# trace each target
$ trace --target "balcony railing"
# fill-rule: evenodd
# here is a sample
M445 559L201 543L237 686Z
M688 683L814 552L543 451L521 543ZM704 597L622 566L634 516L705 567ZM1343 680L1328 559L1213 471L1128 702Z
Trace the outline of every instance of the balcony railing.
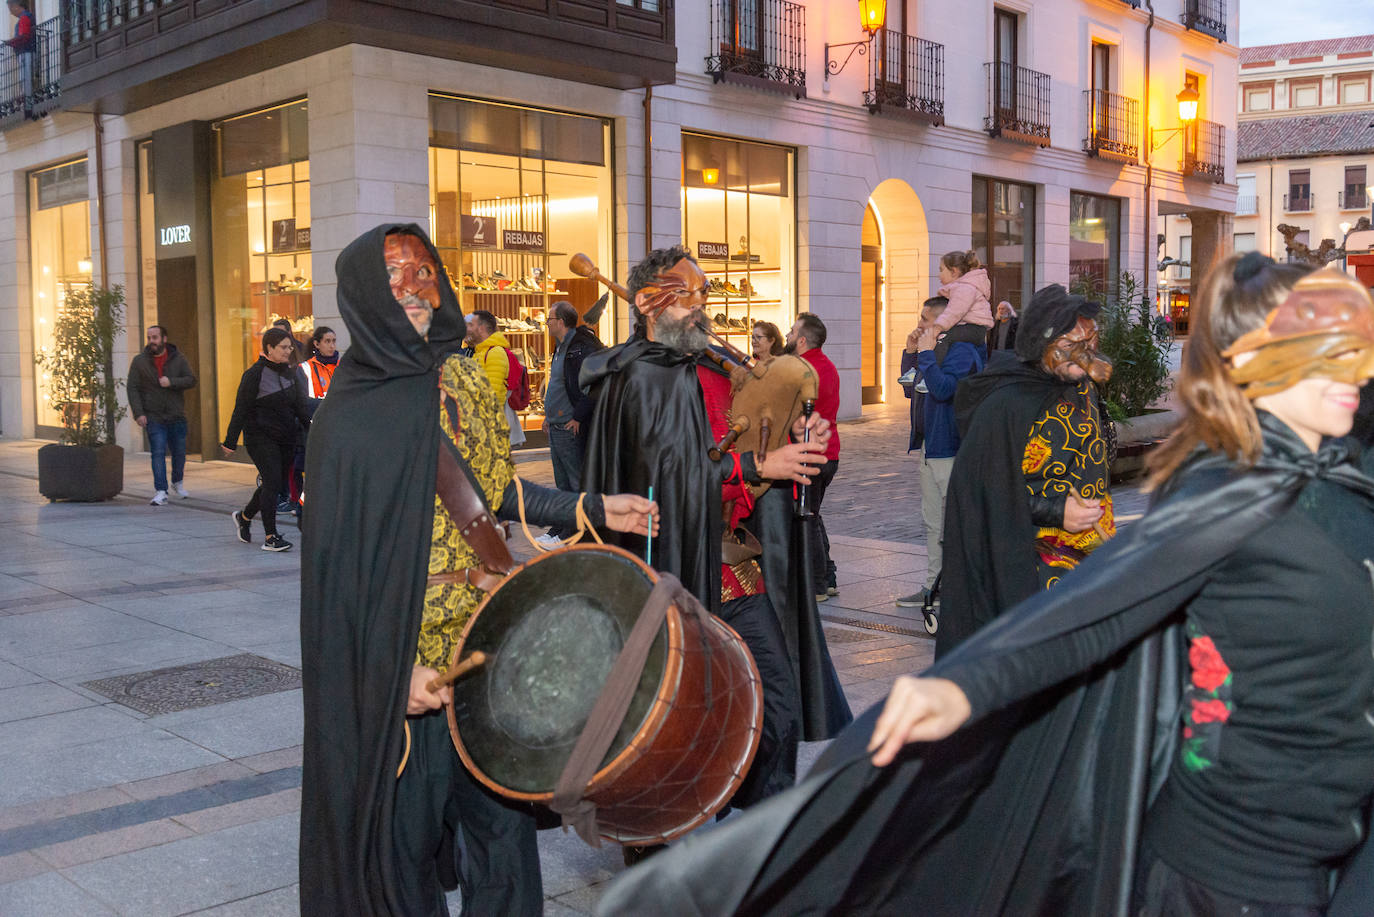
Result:
M791 94L798 99L806 96L805 9L801 4L784 0L712 0L710 46L713 53L706 58L708 72L716 82L728 82Z
M883 29L874 33L870 49L869 83L864 95L865 104L873 115L882 112L897 114L935 125L944 125L944 46L896 31Z
M1291 213L1310 212L1313 210L1314 195L1309 193L1304 196L1289 193L1283 196L1284 210Z
M1087 135L1084 140L1083 148L1085 152L1106 159L1134 163L1139 160L1139 136L1138 103L1135 99L1102 90L1086 90L1084 94L1087 119Z
M1236 212L1237 216L1253 215L1257 214L1257 195L1241 195L1237 197Z
M1185 0L1181 22L1188 28L1214 37L1225 42L1227 35L1225 0Z
M985 64L988 98L988 106L984 126L989 135L1042 146L1050 145L1050 79L1048 75L1003 62L990 62Z
M59 107L61 66L60 22L56 17L34 27L34 49L19 55L5 48L0 64L0 126L8 126L26 119L36 119Z
M1370 205L1370 199L1365 188L1357 191L1344 191L1338 192L1338 208L1343 209L1367 209Z
M1225 129L1222 124L1199 119L1184 130L1184 155L1180 165L1181 174L1199 177L1218 183L1225 180Z

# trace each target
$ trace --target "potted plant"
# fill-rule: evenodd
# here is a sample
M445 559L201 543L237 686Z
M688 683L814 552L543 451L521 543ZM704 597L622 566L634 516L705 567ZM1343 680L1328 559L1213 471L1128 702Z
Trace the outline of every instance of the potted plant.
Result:
M62 418L63 430L60 443L45 445L38 450L39 493L51 500L98 501L114 498L123 488L123 448L114 443L116 425L127 410L119 403L118 390L122 383L114 374L114 343L122 328L125 304L122 286L94 287L69 290L54 323L53 343L35 358L47 375L47 394L50 405Z

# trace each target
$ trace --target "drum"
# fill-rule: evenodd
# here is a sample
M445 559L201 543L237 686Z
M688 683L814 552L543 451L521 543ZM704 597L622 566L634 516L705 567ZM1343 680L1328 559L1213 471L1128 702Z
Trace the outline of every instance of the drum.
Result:
M510 799L547 804L627 636L659 577L631 553L612 546L578 545L537 556L505 578L474 613L455 651L455 659L480 649L490 657L484 667L454 684L449 721L456 749L470 772L490 789ZM660 844L693 830L725 806L745 776L757 748L763 718L760 675L743 640L725 623L709 613L693 614L673 604L653 641L627 712L583 797L595 804L600 836L626 845Z

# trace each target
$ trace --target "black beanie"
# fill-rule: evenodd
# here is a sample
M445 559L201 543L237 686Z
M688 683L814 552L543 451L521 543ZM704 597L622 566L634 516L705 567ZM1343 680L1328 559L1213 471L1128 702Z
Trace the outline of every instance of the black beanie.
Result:
M1048 345L1055 339L1071 330L1079 317L1096 319L1102 305L1078 295L1070 294L1062 284L1052 284L1035 292L1019 319L1014 349L1021 361L1033 363L1041 360Z

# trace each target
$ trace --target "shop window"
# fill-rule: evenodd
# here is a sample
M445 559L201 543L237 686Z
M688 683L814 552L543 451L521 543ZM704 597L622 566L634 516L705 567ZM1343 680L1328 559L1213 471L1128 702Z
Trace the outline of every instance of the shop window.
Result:
M992 303L1007 300L1018 310L1027 302L1035 287L1035 232L1036 192L1034 186L973 176L972 247L988 271L992 288Z
M70 292L90 288L92 281L91 229L87 161L83 159L30 174L29 182L29 226L31 246L31 288L35 353L48 353L52 349L54 323ZM55 436L62 425L62 417L48 403L47 371L35 365L36 423L42 434Z
M138 328L145 329L150 325L159 323L157 303L157 280L155 199L152 180L152 141L147 140L137 143L137 183L139 279L138 300L140 308L140 319L137 324Z
M545 324L550 305L562 299L570 302L583 317L604 292L595 281L575 276L568 267L571 254L584 253L609 277L614 273L614 198L610 164L611 122L605 119L438 95L430 97L430 220L434 241L466 313L480 308L496 315L499 328L530 373L534 402L520 417L524 430L538 430L543 424L543 398L552 346ZM593 329L603 341L611 344L622 305L612 300Z
M296 339L305 342L313 331L309 152L306 134L307 104L300 101L214 123L218 144L218 165L211 186L217 400L219 415L226 423L232 413L239 378L261 353L261 335L278 319L290 320Z
M1120 229L1121 201L1115 198L1072 192L1070 199L1070 273L1073 283L1089 285L1096 291L1114 291L1120 269Z
M710 280L711 288L707 306L715 330L747 353L752 324L758 320L773 323L785 334L795 320L796 308L794 291L796 222L793 190L794 151L789 148L686 133L682 137L682 215L684 241Z

